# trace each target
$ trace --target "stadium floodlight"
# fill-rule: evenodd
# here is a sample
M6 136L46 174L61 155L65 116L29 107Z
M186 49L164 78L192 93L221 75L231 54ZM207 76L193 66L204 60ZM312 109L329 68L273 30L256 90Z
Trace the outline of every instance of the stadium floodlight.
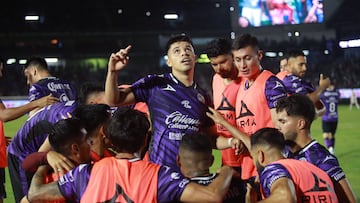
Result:
M58 62L58 58L45 58L46 62L49 63L57 63Z
M271 57L275 57L278 55L274 52L265 52L265 56Z
M351 47L360 47L360 39L355 39L353 40L349 40L348 42L348 46Z
M6 63L8 65L15 64L16 63L16 59L14 58L9 58Z
M174 14L176 13L172 14L166 14L164 15L164 19L169 20L177 20L179 18L178 14Z
M39 21L40 17L37 15L27 15L29 16L25 16L25 20L28 21Z
M339 41L339 47L343 48L343 49L347 48L360 47L360 39L353 39L351 40Z
M19 62L19 64L23 65L26 64L27 60L25 59L20 59Z

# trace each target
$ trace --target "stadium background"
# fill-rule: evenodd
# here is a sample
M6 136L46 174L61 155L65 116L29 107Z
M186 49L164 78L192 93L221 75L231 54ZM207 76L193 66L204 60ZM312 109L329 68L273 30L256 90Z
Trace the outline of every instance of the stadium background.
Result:
M231 40L238 35L247 32L257 36L265 56L262 62L263 67L276 73L281 56L289 49L298 48L306 52L309 66L305 78L316 84L320 73L323 73L348 93L351 88L356 88L360 97L360 26L360 4L355 0L324 0L324 19L323 23L271 25L243 28L238 25L239 5L243 0L142 0L135 1L111 0L102 1L88 0L70 1L12 0L0 6L0 57L5 60L4 75L0 80L0 95L2 99L18 100L26 97L28 90L22 71L24 59L34 55L58 60L49 64L51 73L56 76L67 79L78 85L86 81L105 82L107 60L110 54L129 44L134 45L130 54L131 60L127 68L120 74L121 83L132 83L138 78L150 73L161 73L169 70L165 63L164 43L173 34L185 33L192 37L199 60L196 66L195 77L199 84L211 93L210 80L213 72L207 59L202 53L207 42L220 36ZM359 110L348 111L348 107L344 105L341 109L336 152L358 197L360 196L359 121ZM12 136L25 118L5 124L6 134ZM318 120L314 125L313 135L320 140L320 126ZM169 13L178 14L178 20L166 20L163 15ZM39 21L24 21L25 15L39 15ZM349 103L347 93L342 100L342 104ZM6 202L12 202L9 198Z

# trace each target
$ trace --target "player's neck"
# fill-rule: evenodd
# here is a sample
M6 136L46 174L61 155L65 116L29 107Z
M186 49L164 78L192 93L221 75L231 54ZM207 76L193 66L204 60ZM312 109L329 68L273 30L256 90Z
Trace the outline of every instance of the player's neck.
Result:
M200 177L209 176L210 174L210 173L209 169L205 170L202 170L194 169L192 170L188 170L185 174L184 173L185 177L189 178Z
M139 157L137 153L132 154L128 153L116 153L115 157L118 159L132 159L137 158Z
M184 84L184 86L188 87L192 85L193 85L194 82L193 77L193 72L186 73L182 72L174 71L172 73L175 78L183 84Z
M309 131L302 131L304 132L299 132L296 140L296 144L293 148L292 146L292 152L297 151L303 148L307 145L313 140L312 136L311 136Z

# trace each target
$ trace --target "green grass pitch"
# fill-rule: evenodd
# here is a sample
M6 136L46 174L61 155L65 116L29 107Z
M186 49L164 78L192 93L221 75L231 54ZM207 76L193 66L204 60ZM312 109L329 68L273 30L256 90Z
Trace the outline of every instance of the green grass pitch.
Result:
M339 108L339 120L338 129L336 135L336 139L335 152L337 156L341 166L345 172L348 179L357 197L358 201L360 201L360 124L359 120L360 116L360 111L355 108L350 112L348 105L340 105ZM11 122L5 123L5 134L8 136L13 136L26 119L26 116ZM313 137L319 141L320 143L324 144L323 140L321 136L321 119L316 119L313 124L311 131ZM6 184L7 198L3 201L6 203L13 203L14 201L11 185L7 170L6 173ZM211 168L212 172L219 168L221 159L219 151L214 150L215 161L213 167Z

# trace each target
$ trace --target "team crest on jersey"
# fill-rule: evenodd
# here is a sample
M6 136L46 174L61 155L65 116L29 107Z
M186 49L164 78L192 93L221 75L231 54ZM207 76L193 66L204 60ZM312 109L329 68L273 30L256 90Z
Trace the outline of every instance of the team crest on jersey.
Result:
M183 100L182 102L181 100L181 104L185 107L184 108L190 109L193 107L190 106L190 102L187 100Z
M59 98L61 102L65 102L69 101L69 100L68 96L64 93L62 94L61 94Z
M199 93L197 94L197 98L200 102L205 103L205 99L203 95Z

